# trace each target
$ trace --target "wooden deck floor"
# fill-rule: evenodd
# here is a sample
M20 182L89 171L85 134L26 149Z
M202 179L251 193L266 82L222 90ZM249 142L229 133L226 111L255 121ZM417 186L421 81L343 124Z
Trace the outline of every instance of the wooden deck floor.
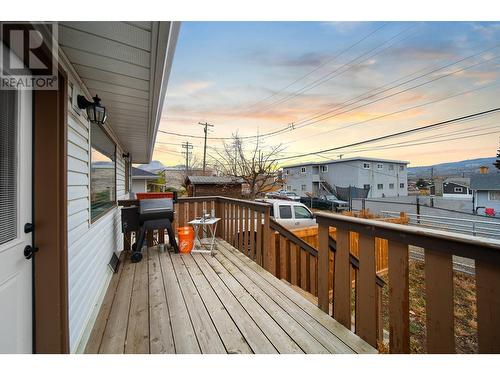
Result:
M283 282L279 280L225 242L219 239L217 253L214 257L200 254L186 255L159 252L151 247L142 262L133 265L126 257L118 272L113 277L86 348L86 353L372 353L376 350L346 329Z

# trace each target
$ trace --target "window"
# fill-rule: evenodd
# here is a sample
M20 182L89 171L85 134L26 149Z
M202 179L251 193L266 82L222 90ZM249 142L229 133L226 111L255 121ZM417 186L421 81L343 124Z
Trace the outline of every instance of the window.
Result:
M378 184L377 187L378 190L382 190L383 188L383 184Z
M496 201L500 201L500 191L489 191L489 200Z
M304 207L302 206L294 206L294 209L295 219L311 219L312 217L312 216L311 212Z
M461 187L454 187L454 192L457 193L463 193L463 188Z
M291 185L287 185L287 190L290 191L292 190L292 186Z
M18 142L18 134L17 115L18 107L17 92L13 90L0 90L0 172L0 245L15 239L18 235L18 215L17 217L18 197L17 193L18 185L18 163L17 156L19 151Z
M384 166L382 165L384 164L378 163L377 165L377 169L383 169Z
M301 185L301 191L306 191L306 185Z
M394 170L394 165L393 164L389 164L388 168L390 171Z
M280 218L283 219L290 219L292 218L292 214L291 207L290 205L281 205L279 206Z
M306 173L306 167L301 167L301 169L300 173Z
M91 123L91 170L90 175L91 179L90 183L91 205L91 221L94 221L110 209L115 206L116 198L116 170L115 145L99 125Z
M395 186L394 183L389 183L389 189L394 189Z
M404 171L405 168L404 165L400 165L399 168L400 171Z
M400 185L400 188L404 189L405 187L405 183L400 183L399 187Z
M328 172L328 165L321 165L320 168L320 172Z
M370 163L363 163L363 168L366 169L370 169Z
M364 184L363 188L365 189L363 190L370 190L371 186L370 184Z
M287 175L289 175L289 171L287 168L285 171L286 176Z

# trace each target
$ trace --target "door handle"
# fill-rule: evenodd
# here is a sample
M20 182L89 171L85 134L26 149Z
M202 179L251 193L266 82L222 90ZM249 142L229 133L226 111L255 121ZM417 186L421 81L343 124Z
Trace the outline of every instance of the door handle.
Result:
M38 249L37 247L33 247L29 245L26 245L24 249L24 255L26 259L30 259L32 258L34 253L38 251Z

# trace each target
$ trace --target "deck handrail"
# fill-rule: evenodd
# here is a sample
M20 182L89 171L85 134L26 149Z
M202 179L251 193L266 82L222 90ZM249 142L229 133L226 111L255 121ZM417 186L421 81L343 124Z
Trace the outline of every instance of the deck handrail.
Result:
M347 328L351 329L351 296L352 286L350 272L350 246L349 239L350 233L359 233L359 273L357 277L356 288L355 330L358 335L373 346L377 346L377 292L372 282L375 271L375 238L388 239L389 275L389 348L392 353L409 353L409 245L424 248L425 260L424 270L425 274L426 317L427 321L427 352L432 353L455 353L453 281L452 255L475 259L478 346L481 353L500 353L500 326L496 323L500 316L500 241L432 229L428 229L353 217L324 213L317 213L319 245L318 264L318 305L327 313L329 309L328 270L329 254L329 227L335 227L337 235L337 250L335 255L333 317Z

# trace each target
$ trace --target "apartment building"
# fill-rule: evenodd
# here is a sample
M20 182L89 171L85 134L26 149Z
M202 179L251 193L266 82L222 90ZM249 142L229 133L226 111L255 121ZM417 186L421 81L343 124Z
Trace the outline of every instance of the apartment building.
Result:
M321 162L312 162L283 166L283 176L287 190L293 191L302 196L309 194L316 196L323 194L334 193L336 187L346 187L353 186L359 188L369 189L368 198L403 196L408 195L407 176L408 161L382 159L363 157L355 157Z

